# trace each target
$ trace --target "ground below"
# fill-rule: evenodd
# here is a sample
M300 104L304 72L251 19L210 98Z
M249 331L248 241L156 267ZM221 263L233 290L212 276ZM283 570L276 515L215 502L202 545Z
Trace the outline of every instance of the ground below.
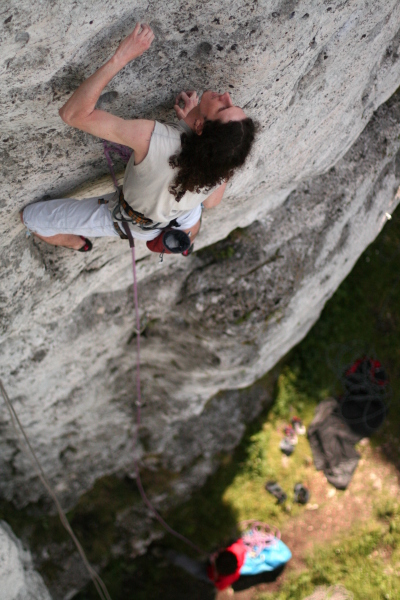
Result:
M300 514L288 518L281 531L283 541L290 547L293 557L282 574L273 583L262 583L241 591L227 590L216 594L216 600L225 600L234 596L238 600L259 600L261 592L273 598L289 579L293 579L308 568L307 559L319 545L339 541L353 528L366 526L373 518L376 504L389 498L400 501L399 475L397 469L387 461L380 447L373 448L368 439L363 439L359 445L359 450L362 457L349 487L345 492L338 491L328 483L322 472L316 472L310 459L311 453L304 455L304 461L307 466L307 476L303 481L313 493L308 504ZM380 557L388 567L391 554L390 549L374 550L370 556L370 561ZM282 470L290 469L290 459L282 456ZM291 504L286 503L286 511L290 514ZM400 569L400 562L396 567Z

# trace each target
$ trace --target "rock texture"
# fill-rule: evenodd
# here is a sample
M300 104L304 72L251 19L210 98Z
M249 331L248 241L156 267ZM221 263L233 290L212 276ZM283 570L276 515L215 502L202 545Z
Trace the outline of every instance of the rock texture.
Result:
M400 6L397 0L323 0L196 1L166 3L137 1L129 5L121 0L9 2L1 14L1 111L2 192L1 203L1 376L45 470L66 506L70 506L105 473L131 473L133 464L135 335L132 300L130 254L121 240L98 240L89 256L47 246L25 235L17 211L35 199L71 194L74 187L81 185L76 198L111 189L99 141L64 125L56 113L74 88L109 56L137 20L150 21L157 38L149 52L116 76L99 103L119 116L172 119L173 98L181 88L230 89L235 102L260 121L257 146L245 169L231 182L222 206L206 214L196 247L202 250L188 259L167 257L162 265L138 244L141 318L144 331L142 359L144 410L138 453L146 467L182 473L174 481L174 490L183 497L213 469L215 453L235 447L247 421L270 399L229 390L246 387L270 369L312 327L324 305L368 244L374 239L398 201L395 196L400 180L399 96L384 104L400 84ZM20 507L39 500L44 493L22 454L4 408L0 406L0 494Z
M6 523L0 521L0 570L1 596L2 600L52 600L41 577L33 568L31 556L29 552L23 549L21 542L17 539Z

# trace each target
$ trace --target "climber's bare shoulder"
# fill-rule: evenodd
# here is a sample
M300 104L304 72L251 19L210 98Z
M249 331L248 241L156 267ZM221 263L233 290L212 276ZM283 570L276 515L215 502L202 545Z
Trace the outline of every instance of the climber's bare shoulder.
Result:
M155 121L151 120L139 119L125 120L121 118L104 111L96 109L87 117L71 121L64 120L70 125L95 136L109 141L127 146L133 149L135 153L135 164L139 164L144 159L148 152L152 133L155 126Z

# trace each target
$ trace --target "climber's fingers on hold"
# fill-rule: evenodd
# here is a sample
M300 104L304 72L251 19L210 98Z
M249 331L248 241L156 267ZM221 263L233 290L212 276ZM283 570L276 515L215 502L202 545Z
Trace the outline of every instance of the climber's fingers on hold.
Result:
M194 89L186 92L184 91L180 92L175 99L175 103L174 108L179 119L185 118L190 111L196 106L197 106L199 101L197 93ZM182 109L180 106L180 102L183 102L184 106Z
M198 104L198 96L196 91L195 90L191 90L186 92L184 91L180 92L176 98L175 103L175 104L179 104L180 100L184 103L185 107L189 107L192 108Z
M178 104L180 100L184 101L183 94L184 96L184 92L183 91L179 93L176 98L176 104Z
M147 50L150 46L155 36L152 30L148 24L144 23L142 24L138 24L140 29L137 33L136 31L137 25L134 31L135 35L135 39L138 44L141 44L144 49L143 51Z
M198 97L196 91L192 90L185 93L184 101L185 103L185 108L188 112L198 105Z
M117 49L116 56L125 63L126 63L143 54L150 46L155 37L153 32L148 24L143 24L137 23L132 33L123 40Z
M141 33L145 35L154 35L152 30L148 24L146 23L145 23L141 25L142 29L142 31Z
M142 39L144 43L147 43L149 48L155 36L154 33L148 24L143 24L141 25L142 29L138 37Z

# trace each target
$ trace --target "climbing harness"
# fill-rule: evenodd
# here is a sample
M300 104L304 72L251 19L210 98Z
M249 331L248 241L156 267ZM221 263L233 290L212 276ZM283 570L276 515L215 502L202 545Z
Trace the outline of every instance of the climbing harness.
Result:
M124 197L122 187L117 190L119 194L118 202L112 213L115 222L128 222L138 226L143 230L151 230L159 227L159 223L154 224L154 223L151 219L147 218L141 213L134 211L126 201ZM124 239L127 239L125 234L119 236Z
M103 139L103 147L105 156L116 191L118 195L118 201L112 213L115 228L121 239L129 239L126 233L125 234L117 224L125 222L139 226L142 230L151 230L159 227L160 223L155 223L150 219L146 217L142 214L132 209L124 197L122 186L119 186L114 170L110 152L118 154L123 162L127 164L132 154L132 150L125 146L108 142ZM104 203L104 199L100 199L99 203Z
M122 145L109 142L103 140L103 144L104 152L115 187L118 194L118 201L112 212L114 227L121 239L130 239L125 226L123 226L125 233L121 230L122 223L130 223L139 227L144 231L149 231L160 228L160 223L155 223L150 219L133 209L128 203L124 197L122 187L119 186L116 178L110 153L114 152L119 155L125 165L129 160L133 151ZM170 222L168 227L164 228L156 238L147 242L146 244L149 250L160 254L160 262L162 262L164 254L182 254L187 257L191 252L193 248L189 235L182 230L174 229L178 224L175 219Z

